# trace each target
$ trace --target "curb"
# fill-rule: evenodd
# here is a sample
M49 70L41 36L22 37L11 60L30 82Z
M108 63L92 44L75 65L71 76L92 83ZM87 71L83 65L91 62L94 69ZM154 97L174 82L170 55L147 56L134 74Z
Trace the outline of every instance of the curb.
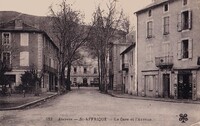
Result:
M0 111L13 110L18 110L23 109L27 107L35 104L40 102L45 101L48 99L58 96L58 94L56 94L43 98L30 102L19 106L7 108L0 108Z
M109 95L116 98L132 99L143 100L155 101L166 102L180 103L193 104L200 104L200 101L183 101L179 100L165 99L150 98L146 97L136 97L138 96L132 97L131 96L129 97L116 95L112 93L108 93L108 95Z

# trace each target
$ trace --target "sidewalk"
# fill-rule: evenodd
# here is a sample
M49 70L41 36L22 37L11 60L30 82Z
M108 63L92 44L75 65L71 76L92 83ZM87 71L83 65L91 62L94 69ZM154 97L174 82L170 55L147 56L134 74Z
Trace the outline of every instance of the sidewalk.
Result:
M194 101L190 99L189 100L187 99L176 99L162 98L153 98L147 97L135 96L127 94L123 94L115 93L112 91L108 91L108 94L112 96L112 97L121 98L131 99L144 100L158 101L165 102L181 103L196 104L200 104L200 101Z
M39 102L45 101L50 98L52 98L58 95L57 93L53 92L46 92L48 93L44 93L38 96L34 96L34 94L26 94L25 98L24 96L23 98L23 94L13 94L10 96L0 96L0 111L5 110L16 110L25 108L31 105L35 104Z

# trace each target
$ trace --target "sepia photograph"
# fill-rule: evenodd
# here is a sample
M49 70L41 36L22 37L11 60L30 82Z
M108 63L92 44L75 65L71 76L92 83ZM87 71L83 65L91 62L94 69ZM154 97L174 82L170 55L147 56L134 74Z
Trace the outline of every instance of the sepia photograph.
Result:
M200 126L200 0L0 0L0 126Z

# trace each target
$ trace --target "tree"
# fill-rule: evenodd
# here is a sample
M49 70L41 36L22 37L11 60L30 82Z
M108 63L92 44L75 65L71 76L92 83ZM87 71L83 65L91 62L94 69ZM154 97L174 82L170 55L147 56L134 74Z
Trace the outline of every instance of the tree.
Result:
M30 89L35 92L35 95L39 95L39 90L41 87L41 82L44 75L44 71L43 69L40 71L38 71L34 64L32 65L31 65L29 70L25 71L23 75L22 73L21 79L23 87L27 89L27 90L31 90Z
M98 6L94 13L93 20L93 24L92 30L90 36L90 48L95 51L98 58L99 73L100 81L99 79L100 85L100 91L107 92L107 68L108 60L107 62L108 56L108 52L111 44L114 40L119 39L120 35L116 35L121 32L123 29L123 32L128 32L129 30L129 23L130 25L128 18L124 16L123 11L122 9L119 13L116 8L117 1L115 0L112 1L109 1L108 5L107 3L107 11L101 9L101 6Z
M60 77L59 75L60 84L63 85L64 85L65 81L65 70L67 67L67 83L66 88L67 90L71 90L70 85L70 78L71 66L73 61L76 60L77 53L79 48L84 45L86 41L90 31L88 27L84 25L83 19L83 15L78 11L76 11L72 9L72 5L67 4L66 1L67 0L63 0L61 4L59 5L60 9L60 10L56 12L54 11L52 5L50 8L51 15L50 16L52 20L53 28L54 35L58 43L60 49L59 58L59 67L60 65L59 71Z

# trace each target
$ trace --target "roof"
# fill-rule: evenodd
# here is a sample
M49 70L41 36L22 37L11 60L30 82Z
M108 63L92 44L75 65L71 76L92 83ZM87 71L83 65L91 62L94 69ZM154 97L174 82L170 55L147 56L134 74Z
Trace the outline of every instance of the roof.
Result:
M134 43L132 44L121 53L120 55L124 55L125 54L135 47L136 44Z
M57 45L56 45L46 32L42 30L36 28L25 23L20 19L17 19L13 20L12 20L8 22L2 23L0 25L0 32L34 32L44 34L45 36L46 37L51 41L54 46L58 49ZM22 21L20 25L21 25L20 28L16 28L16 20L21 20Z
M23 21L21 25L22 25L22 28L16 29L15 26L15 21L17 20L11 20L11 21L3 23L0 24L0 31L19 31L22 32L22 31L26 32L24 31L29 32L43 32L43 31L34 27L24 23Z
M156 0L156 1L152 3L141 9L135 12L136 14L147 10L151 8L157 7L158 6L171 0Z

